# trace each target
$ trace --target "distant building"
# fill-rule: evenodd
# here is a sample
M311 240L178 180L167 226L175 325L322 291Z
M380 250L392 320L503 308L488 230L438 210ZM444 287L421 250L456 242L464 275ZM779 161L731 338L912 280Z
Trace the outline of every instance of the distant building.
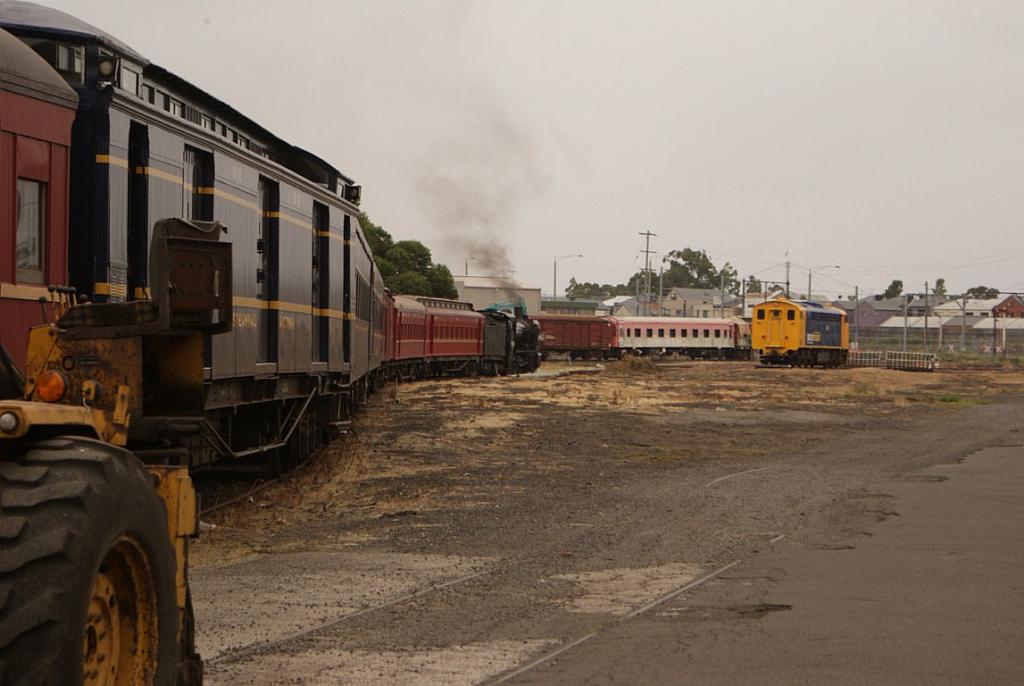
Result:
M492 304L513 301L521 297L529 314L535 314L541 312L541 288L520 283L511 277L501 276L453 276L460 300L472 303L474 309L482 309Z
M994 311L999 318L1019 318L1024 317L1024 300L1014 294L1009 296L989 299L960 299L948 301L940 306L933 308L933 311L944 316L957 317L965 315L969 317L991 317Z
M722 292L718 290L676 287L669 290L662 301L663 309L666 316L707 318L738 315L742 306L742 300L733 295L726 293L723 300Z
M559 298L557 299L541 299L541 312L545 314L581 316L604 316L611 312L612 308L597 300Z

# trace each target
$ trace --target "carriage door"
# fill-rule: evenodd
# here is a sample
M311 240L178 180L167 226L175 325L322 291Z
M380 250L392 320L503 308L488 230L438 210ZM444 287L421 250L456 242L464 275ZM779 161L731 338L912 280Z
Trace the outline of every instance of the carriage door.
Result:
M277 262L278 246L279 196L277 183L260 176L258 188L260 213L259 232L256 245L257 255L257 298L261 305L257 312L256 322L257 330L257 363L272 363L277 361L277 311L270 309L270 303L278 298L278 273Z
M149 226L148 207L148 130L146 126L131 121L129 136L128 163L127 216L128 220L127 235L128 264L127 269L128 282L127 299L148 299L150 295L148 284L148 230Z
M329 318L326 312L329 307L328 289L330 281L328 272L329 264L328 254L329 226L329 214L327 206L313 202L312 266L312 286L311 301L313 309L313 316L312 359L316 362L328 362Z
M203 221L213 221L213 203L214 165L213 154L185 145L183 159L182 216L187 219ZM204 335L204 366L212 369L212 340L210 335Z
M782 327L783 329L782 311L778 309L774 309L769 312L769 332L768 341L770 346L777 346L781 345L783 338Z

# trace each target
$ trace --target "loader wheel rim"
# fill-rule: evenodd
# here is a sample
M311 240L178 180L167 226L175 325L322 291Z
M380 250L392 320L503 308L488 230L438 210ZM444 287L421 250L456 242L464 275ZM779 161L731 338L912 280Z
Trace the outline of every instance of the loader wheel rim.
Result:
M148 555L135 539L129 536L121 536L106 554L93 580L84 637L83 660L84 683L97 686L109 686L152 683L156 673L157 607L155 592Z

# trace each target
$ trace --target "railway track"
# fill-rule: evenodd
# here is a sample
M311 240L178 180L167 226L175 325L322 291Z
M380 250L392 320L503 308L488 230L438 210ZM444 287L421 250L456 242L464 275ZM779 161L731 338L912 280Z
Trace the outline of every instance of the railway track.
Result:
M609 629L620 625L647 613L678 596L688 591L695 589L740 564L742 560L735 560L706 574L699 578L682 585L606 625L568 643L546 652L541 656L526 664L498 675L494 679L484 682L489 686L498 686L537 669L564 654L593 639Z
M279 638L247 645L239 648L227 650L205 661L207 665L223 664L237 661L270 649L284 646L338 626L348 621L416 599L438 591L454 587L492 573L497 569L486 569L401 595L384 602L337 616L307 628L289 634Z
M228 507L242 502L269 487L279 482L279 477L266 480L262 480L250 486L240 493L236 495L232 495L225 498L217 497L211 505L200 507L200 516L208 515ZM201 502L207 499L210 496L201 495Z
M222 652L204 661L209 666L228 664L309 638L348 622L428 595L443 590L452 588L500 571L499 567L479 571L403 594L381 603L343 614L275 639L255 643ZM560 656L600 635L606 631L647 613L682 594L695 589L712 580L740 564L742 560L736 560L717 568L697 579L681 585L600 628L544 653L526 664L506 671L485 682L490 686L497 686L539 668Z

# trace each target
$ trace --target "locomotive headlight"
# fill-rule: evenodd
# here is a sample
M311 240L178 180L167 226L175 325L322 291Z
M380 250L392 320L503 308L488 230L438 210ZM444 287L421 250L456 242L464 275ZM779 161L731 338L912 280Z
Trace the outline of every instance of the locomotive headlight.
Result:
M9 411L0 414L0 431L11 433L15 432L18 428L20 424L18 416L14 413Z
M116 58L113 56L102 56L97 63L97 71L100 77L104 79L111 79L116 71Z

